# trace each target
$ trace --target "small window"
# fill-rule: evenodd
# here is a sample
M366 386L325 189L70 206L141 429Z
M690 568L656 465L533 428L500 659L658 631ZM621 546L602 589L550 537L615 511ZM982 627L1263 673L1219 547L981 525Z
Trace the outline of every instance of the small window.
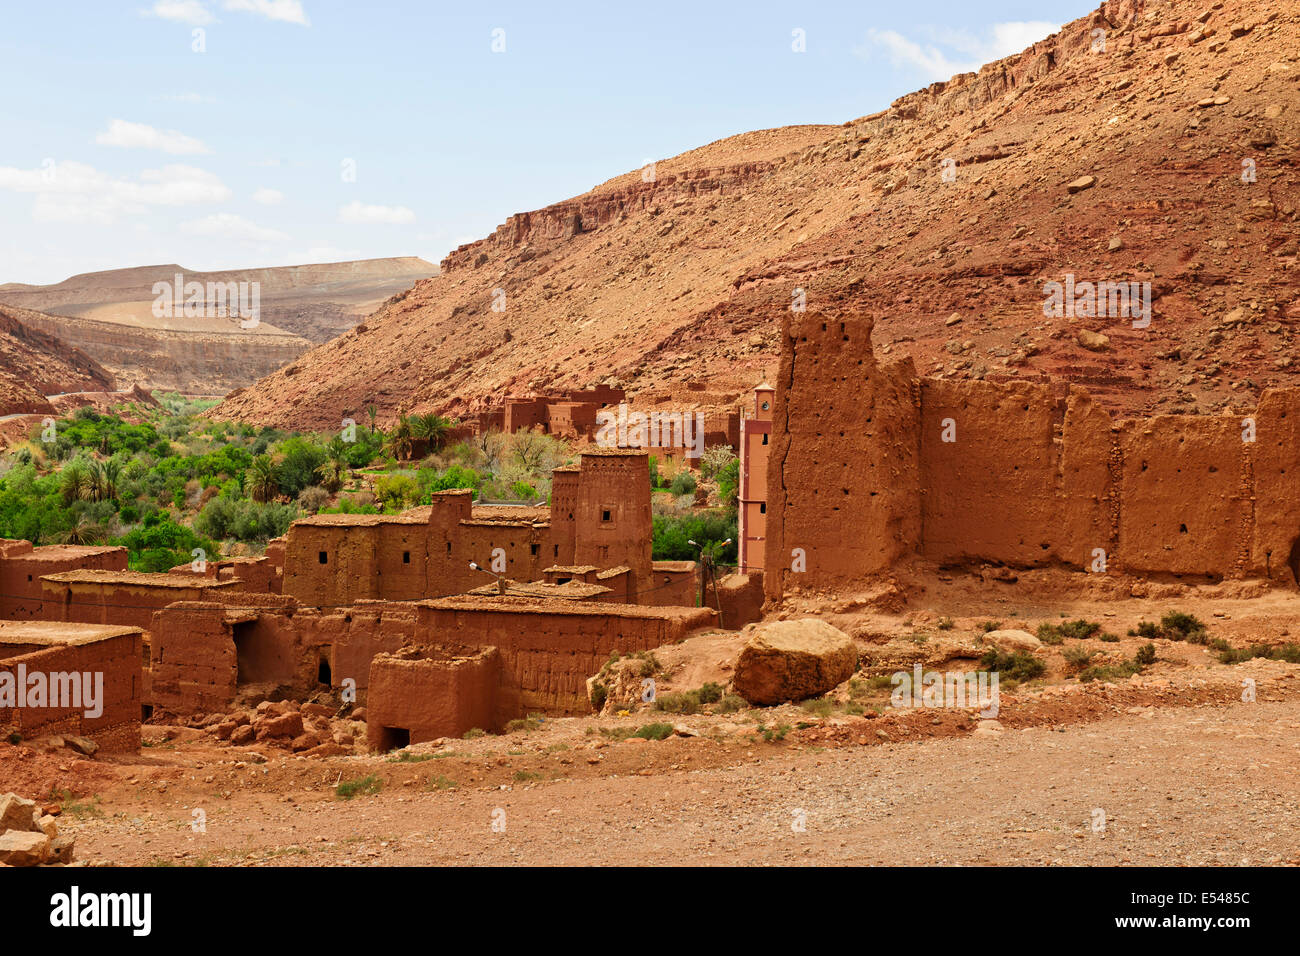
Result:
M764 445L768 445L769 441L769 435L765 433L762 435L762 439L761 444Z
M319 564L324 565L328 563L327 552L321 550L318 554L318 560Z
M30 573L28 576L27 574L27 579L28 583L33 581L33 577Z
M573 579L570 577L558 577L556 581L557 585L563 585L568 583Z
M452 544L449 540L449 542L447 542L447 553L450 555L452 552Z
M602 509L602 522L610 522L612 519L612 514L610 509Z
M403 564L410 564L410 551L403 551Z
M536 556L539 554L540 546L537 544L530 544L530 552L532 556Z
M558 558L558 544L557 544L555 545L554 546L554 556Z
M766 514L766 502L760 502L760 514Z

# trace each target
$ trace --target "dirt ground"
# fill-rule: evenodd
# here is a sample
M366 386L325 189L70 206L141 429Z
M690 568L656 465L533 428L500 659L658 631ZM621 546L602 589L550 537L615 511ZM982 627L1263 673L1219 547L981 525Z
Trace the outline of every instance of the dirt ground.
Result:
M1039 596L1043 606L1016 606L1020 587L966 577L924 588L924 610L879 611L850 598L829 617L859 643L863 664L857 676L825 699L801 705L680 714L655 711L538 720L510 733L416 744L402 752L310 758L261 745L235 748L197 727L150 723L139 755L86 760L31 744L0 744L2 786L61 807L60 827L76 835L77 859L109 865L730 864L1300 864L1300 664L1260 658L1225 665L1212 646L1157 638L1157 661L1136 675L1082 682L1064 652L1074 645L1096 651L1093 663L1128 660L1145 641L1126 632L1175 608L1205 620L1211 637L1236 647L1283 644L1300 629L1300 595L1236 584L1156 591L1160 596L1104 600ZM1040 678L1004 685L995 721L967 708L891 708L887 675L920 661L927 670L973 670L989 622L1034 632L1038 622L1095 620L1120 640L1072 639L1033 652L1048 665ZM737 635L721 634L662 650L662 694L727 679ZM677 728L663 741L626 736L655 721Z

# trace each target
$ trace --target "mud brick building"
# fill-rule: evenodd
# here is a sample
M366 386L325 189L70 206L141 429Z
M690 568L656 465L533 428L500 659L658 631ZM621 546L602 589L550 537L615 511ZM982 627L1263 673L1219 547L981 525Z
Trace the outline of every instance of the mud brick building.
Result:
M20 676L29 682L32 674L41 674L47 685L45 706L10 705L0 694L0 733L17 733L26 739L59 734L89 737L107 752L131 752L139 749L142 710L141 631L137 627L0 620L0 675L0 683L23 693ZM96 681L98 699L92 715L87 714L89 702L82 691L87 678ZM71 689L70 675L79 675L77 698L63 693L56 698L50 692L55 685Z
M564 438L590 437L596 429L596 414L599 410L624 400L625 392L621 389L602 385L586 390L570 390L562 392L528 396L508 396L505 400L502 425L506 432L513 433L523 430L539 429L545 433Z
M1267 390L1249 413L1208 416L1169 415L1115 422L1078 386L1061 393L1046 382L953 381L918 377L909 359L882 365L871 350L871 319L808 313L785 317L768 480L765 591L773 601L790 585L843 590L912 558L953 568L989 563L1021 568L1057 565L1101 573L1166 574L1204 581L1257 576L1293 588L1300 580L1300 389ZM807 571L790 570L794 548L806 551Z
M628 600L635 601L638 588L650 582L652 532L647 458L643 452L591 448L580 455L581 466L556 470L551 507L474 506L471 491L457 490L434 493L431 505L394 515L320 515L294 522L286 536L282 592L312 607L337 607L363 600L414 600L469 591L484 584L488 573L470 568L471 562L517 581L540 581L547 566L589 564L606 571L622 568L627 580L619 585Z
M740 484L738 491L738 569L740 573L761 572L764 566L764 551L766 532L768 464L775 390L765 382L755 387L751 414L742 419L740 426L740 442L738 448Z
M45 594L41 580L45 575L74 570L126 571L129 554L125 547L54 545L35 547L26 540L0 539L0 618L13 620L24 619L42 619L47 617L44 606Z

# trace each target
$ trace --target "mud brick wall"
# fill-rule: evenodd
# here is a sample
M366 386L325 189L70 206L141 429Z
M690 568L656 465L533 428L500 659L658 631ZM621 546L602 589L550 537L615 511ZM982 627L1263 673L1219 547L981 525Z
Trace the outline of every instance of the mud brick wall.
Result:
M1300 582L1300 390L1267 391L1250 415L1193 416L1171 415L1115 422L1082 389L1035 383L915 379L909 365L880 366L872 356L869 319L842 319L810 314L786 319L768 485L767 599L775 600L793 583L821 589L845 588L913 556L943 567L991 562L1017 567L1056 565L1087 571L1102 554L1108 571L1221 579L1257 575L1291 587ZM806 548L807 568L803 575L790 573L791 549Z
M418 603L418 642L476 647L497 646L501 656L501 672L498 719L501 723L533 711L564 716L591 712L585 682L600 669L613 650L623 653L652 648L682 639L689 631L715 623L715 614L703 608L646 608L622 605L533 600L524 598L501 598L490 601L461 598L450 598Z
M0 728L13 728L26 739L55 734L66 734L90 737L106 752L132 752L139 749L141 720L141 635L137 630L81 644L70 644L47 647L0 659L0 670L16 674L20 663L25 665L27 673L89 672L103 674L102 714L94 719L84 716L85 707L0 708ZM0 654L8 650L0 645Z
M153 705L172 714L221 711L230 705L241 683L270 683L302 694L326 685L337 689L351 678L360 696L367 691L371 660L377 653L393 652L413 640L417 626L414 605L380 602L327 612L288 606L230 607L214 602L187 602L172 605L155 614L151 626L153 637ZM327 672L328 685L320 679Z
M367 738L371 750L381 751L443 737L459 737L474 728L495 732L499 730L497 695L500 680L501 660L496 648L468 649L462 654L439 654L435 649L424 649L422 656L409 658L387 654L378 655L371 664L367 702ZM405 732L406 740L393 734L395 728Z
M800 555L820 586L848 585L862 574L882 571L915 549L920 539L918 409L914 394L915 376L910 360L879 366L870 347L871 320L804 314L785 316L782 328L783 347L777 384L769 468L765 587L769 598L779 598L792 575L803 583L814 583L791 570Z
M577 500L574 564L607 568L622 565L631 569L634 575L633 588L640 587L650 577L652 546L652 515L650 502L648 458L644 453L610 450L603 452L583 452Z
M0 617L11 620L26 619L50 619L44 605L44 593L41 577L48 574L82 569L126 571L129 554L126 548L102 548L51 546L36 548L29 542L6 540L0 550Z
M124 584L87 581L63 582L44 580L46 619L73 622L135 626L148 631L155 612L174 602L211 599L217 591L237 589L235 582L215 582L208 578L196 576L197 580L194 587L174 587L175 576L158 574L159 583Z

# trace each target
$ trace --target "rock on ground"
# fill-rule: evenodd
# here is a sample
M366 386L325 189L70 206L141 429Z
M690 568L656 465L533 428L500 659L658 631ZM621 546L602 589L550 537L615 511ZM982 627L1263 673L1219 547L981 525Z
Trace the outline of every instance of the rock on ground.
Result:
M755 625L737 663L734 680L734 690L752 704L768 705L805 699L823 694L849 678L857 665L857 648L846 634L819 619L777 621Z

